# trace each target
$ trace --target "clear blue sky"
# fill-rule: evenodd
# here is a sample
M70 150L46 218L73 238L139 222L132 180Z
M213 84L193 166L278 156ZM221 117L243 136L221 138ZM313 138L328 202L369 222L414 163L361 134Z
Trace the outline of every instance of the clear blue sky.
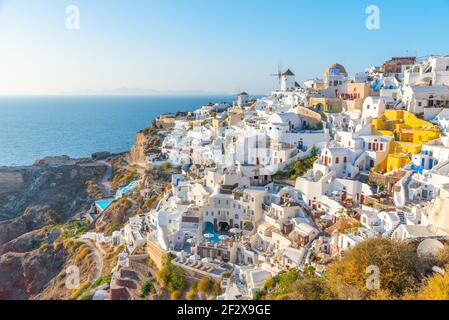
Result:
M392 56L405 55L449 54L449 0L405 1L356 0L326 1L212 0L43 0L0 0L0 94L49 94L87 89L98 90L126 87L162 90L194 90L232 92L244 90L254 93L265 93L274 88L276 81L268 75L276 71L278 64L293 69L300 81L315 77L321 77L325 67L335 62L343 64L351 74L373 65L378 65ZM71 3L80 7L80 31L70 31L65 28L65 7ZM375 3L380 9L380 30L365 29L365 7Z

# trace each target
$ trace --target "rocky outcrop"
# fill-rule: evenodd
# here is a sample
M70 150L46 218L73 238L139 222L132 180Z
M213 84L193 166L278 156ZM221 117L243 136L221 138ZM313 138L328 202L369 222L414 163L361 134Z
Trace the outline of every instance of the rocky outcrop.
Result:
M62 250L54 251L50 249L43 248L27 253L10 253L0 256L0 300L20 300L29 299L43 290L49 281L59 273L65 262L65 255Z
M148 140L144 133L141 132L136 135L136 139L135 143L131 149L129 153L129 160L132 165L136 165L140 167L145 167L146 165L146 151L148 143Z
M144 168L147 166L146 156L149 154L159 153L160 149L159 149L162 142L161 138L157 129L152 125L150 127L137 133L135 143L131 149L129 153L129 160L130 164Z
M0 174L11 177L10 173L15 172L16 177L19 173L23 180L19 188L16 180L12 181L13 188L4 185L4 190L8 189L10 191L0 193L0 245L26 233L42 227L49 223L48 210L53 210L58 216L56 222L62 222L90 206L92 201L91 196L87 190L87 181L91 180L100 181L106 171L106 166L83 161L69 163L65 165L48 165L44 163L39 163L33 166L14 169L0 169Z
M60 230L53 225L68 221L76 215L89 209L94 199L88 189L88 181L101 182L107 170L104 164L87 160L74 160L67 157L53 157L44 159L29 167L5 168L0 169L1 190L0 195L0 299L30 299L42 292L53 278L62 272L67 258L67 253L63 248L57 249L53 248L53 242L59 236Z

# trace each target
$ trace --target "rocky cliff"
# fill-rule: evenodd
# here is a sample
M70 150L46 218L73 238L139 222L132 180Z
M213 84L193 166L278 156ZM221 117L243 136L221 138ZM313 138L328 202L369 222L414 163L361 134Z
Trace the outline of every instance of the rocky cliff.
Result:
M131 165L135 165L145 169L146 166L146 155L153 153L159 153L159 148L162 142L159 134L157 129L152 125L150 127L137 133L135 143L129 153L129 161Z
M0 168L0 299L30 299L41 292L54 277L61 272L63 266L66 262L67 254L63 248L53 248L53 242L59 237L60 229L57 225L65 222L76 216L81 215L91 207L94 197L87 188L94 183L100 184L107 170L105 164L86 160L74 160L67 157L55 157L42 160L30 167Z

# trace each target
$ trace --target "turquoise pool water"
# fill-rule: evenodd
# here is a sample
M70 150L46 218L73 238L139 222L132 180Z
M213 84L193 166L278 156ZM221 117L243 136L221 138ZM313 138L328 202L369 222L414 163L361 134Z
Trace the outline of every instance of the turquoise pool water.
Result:
M206 234L212 234L213 236L212 238L208 238L205 240L211 241L215 243L219 243L220 241L219 237L220 235L216 233L215 232L213 224L209 223L205 223L204 226L203 235Z
M119 198L125 195L134 190L137 186L138 181L134 181L127 185L127 186L122 188L117 191L117 197Z
M113 201L109 200L98 200L100 201L96 201L95 204L102 210L100 211L105 211L110 205Z

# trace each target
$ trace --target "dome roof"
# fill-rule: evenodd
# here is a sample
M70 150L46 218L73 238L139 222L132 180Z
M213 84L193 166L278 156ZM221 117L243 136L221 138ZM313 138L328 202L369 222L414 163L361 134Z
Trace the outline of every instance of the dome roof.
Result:
M435 239L425 239L418 245L417 250L418 256L423 257L423 256L432 255L436 255L444 246L441 242Z
M345 75L346 77L347 73L345 67L340 64L336 63L335 63L331 65L330 65L328 69L326 71L326 76L329 75L331 69L332 71L333 69L334 74L343 75Z

